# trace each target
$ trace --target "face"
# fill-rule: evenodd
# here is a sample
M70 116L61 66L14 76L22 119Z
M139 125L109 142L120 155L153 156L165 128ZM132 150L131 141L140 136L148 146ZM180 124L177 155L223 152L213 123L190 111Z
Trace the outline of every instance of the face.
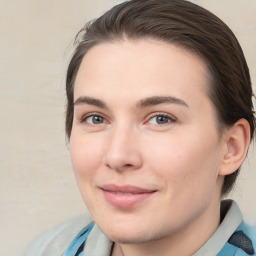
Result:
M209 85L206 65L200 58L179 47L158 41L145 39L134 41L128 40L101 44L92 48L84 57L77 75L74 90L74 118L70 141L71 156L75 175L83 198L94 220L104 233L112 240L125 243L140 243L177 235L192 230L203 228L218 218L220 190L221 186L218 175L224 144L218 134L214 108L206 94Z

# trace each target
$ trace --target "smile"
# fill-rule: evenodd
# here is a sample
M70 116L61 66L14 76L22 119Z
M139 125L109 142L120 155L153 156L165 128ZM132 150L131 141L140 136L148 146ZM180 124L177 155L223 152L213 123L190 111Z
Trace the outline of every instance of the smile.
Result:
M143 202L153 195L154 193L155 195L156 190L150 190L138 187L127 185L129 186L119 186L111 184L107 185L105 185L101 187L102 190L105 198L107 202L116 207L121 208L129 208L133 207L138 204Z

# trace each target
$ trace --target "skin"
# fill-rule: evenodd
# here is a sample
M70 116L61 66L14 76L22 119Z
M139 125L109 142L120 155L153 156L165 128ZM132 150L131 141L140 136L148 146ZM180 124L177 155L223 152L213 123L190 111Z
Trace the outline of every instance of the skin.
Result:
M209 85L208 72L206 65L199 57L177 46L150 39L142 39L134 41L126 40L98 45L92 48L84 57L76 78L74 90L74 118L70 141L71 155L74 171L81 194L93 218L102 231L115 243L113 255L139 256L144 255L192 255L205 243L218 227L220 219L220 194L225 168L223 162L230 149L227 138L218 133L214 108L206 93ZM151 196L130 207L116 207L106 200L102 187L106 184L131 185L155 191ZM150 104L146 99L154 97L168 97L169 101L157 103L153 100Z

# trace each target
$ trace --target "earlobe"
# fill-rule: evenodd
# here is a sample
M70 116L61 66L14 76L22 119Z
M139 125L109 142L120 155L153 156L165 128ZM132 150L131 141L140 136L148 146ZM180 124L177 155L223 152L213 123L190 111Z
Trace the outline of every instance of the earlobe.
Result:
M222 159L221 166L219 171L219 175L223 176L228 175L236 171L242 164L246 156L248 149L250 141L250 126L247 120L243 119L240 119L233 125L228 129L225 135L226 139L225 144L226 142L225 148L226 148Z

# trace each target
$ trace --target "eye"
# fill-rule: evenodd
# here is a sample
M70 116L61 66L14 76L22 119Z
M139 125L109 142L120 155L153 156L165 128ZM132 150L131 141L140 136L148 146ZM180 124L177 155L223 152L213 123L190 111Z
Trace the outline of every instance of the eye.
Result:
M148 121L149 124L158 125L164 125L175 121L175 119L169 115L165 114L159 114L152 116Z
M95 114L91 114L91 115L83 117L81 120L81 122L85 122L92 125L97 125L105 123L107 123L106 119L103 117L99 115Z

